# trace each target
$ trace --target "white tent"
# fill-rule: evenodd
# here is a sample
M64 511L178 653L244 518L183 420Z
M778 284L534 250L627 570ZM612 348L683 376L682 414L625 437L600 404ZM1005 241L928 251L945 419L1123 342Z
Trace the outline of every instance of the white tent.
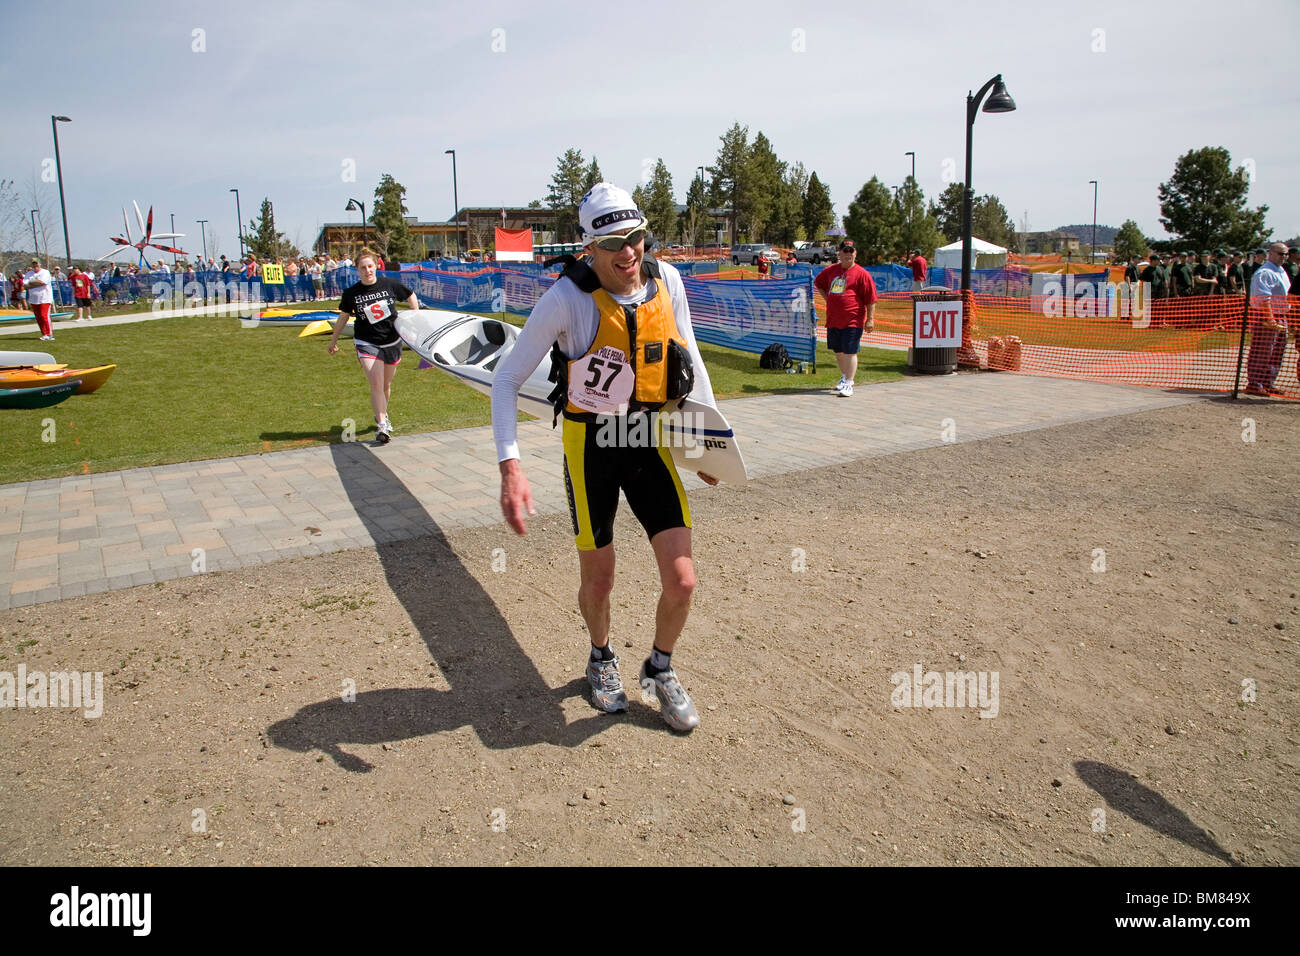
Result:
M972 257L972 268L982 269L987 268L1005 268L1007 261L1007 249L973 236L971 241ZM937 249L933 267L960 269L962 265L962 243L958 241Z

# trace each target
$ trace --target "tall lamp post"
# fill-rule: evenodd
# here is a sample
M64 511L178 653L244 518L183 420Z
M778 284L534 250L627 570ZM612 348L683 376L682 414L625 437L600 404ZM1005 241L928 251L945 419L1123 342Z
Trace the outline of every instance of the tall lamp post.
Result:
M349 198L345 211L357 210L358 208L362 213L362 244L364 247L365 241L365 229L367 220L367 216L365 203L353 198Z
M464 248L461 243L459 215L458 193L455 149L448 149L443 152L452 156L453 176L453 199L454 209L453 218L455 219L456 231L457 253L459 258Z
M55 151L56 167L59 189L63 229L65 240L65 254L68 267L71 268L70 243L68 231L64 193L61 171L61 164L57 132L57 122L71 122L70 117L51 115L51 121Z
M204 265L208 257L206 247L206 234L205 227L207 220L197 220L196 222L201 225L201 229L203 252Z
M915 151L908 151L904 155L911 157L911 168L912 170L911 175L913 180L915 181Z
M696 167L699 174L699 178L703 192L705 184L705 167L702 165ZM707 214L708 207L707 196L705 198L705 209ZM697 254L694 246L692 250L692 255ZM693 239L698 239L698 236L693 236Z
M242 227L242 214L240 210L239 193L238 188L232 188L228 191L235 193L237 206L237 217L238 235L240 246L240 257L242 262L245 255L245 246Z
M31 221L33 237L33 242L34 246L33 251L34 256L38 257L42 256L37 233L36 218L39 214L39 209L31 209Z
M1016 107L1003 82L1000 73L985 83L974 96L968 93L966 104L966 131L965 182L962 211L962 256L961 289L965 300L970 287L973 191L972 193L972 161L973 125L985 96L992 89L991 94L981 109L987 113L1000 113L1014 111Z
M1092 180L1088 182L1094 186L1094 202L1092 232L1092 245L1090 251L1090 267L1095 261L1096 233L1097 205L1098 181Z

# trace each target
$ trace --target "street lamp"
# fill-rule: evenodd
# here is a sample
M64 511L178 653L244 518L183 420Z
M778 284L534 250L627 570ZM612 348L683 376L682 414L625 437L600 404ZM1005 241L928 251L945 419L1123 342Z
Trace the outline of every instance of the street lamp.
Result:
M970 291L972 210L973 203L972 180L972 161L973 125L985 95L993 90L987 101L982 108L983 113L1000 113L1014 111L1016 107L1003 82L1000 73L985 83L973 97L968 91L966 106L966 129L965 182L962 212L962 256L961 289L964 297Z
M61 165L57 131L57 122L71 122L69 117L51 115L51 121L56 157L56 168L58 179L63 228L65 239L65 254L69 268L71 267L70 244L68 233L66 210L61 172Z
M1092 180L1088 182L1094 186L1094 203L1092 233L1092 245L1090 251L1090 265L1095 262L1096 230L1097 206L1098 181Z
M201 230L203 250L203 257L204 263L205 265L207 260L206 241L206 236L205 225L208 220L197 220L196 222L201 225Z
M453 218L455 219L457 248L458 258L463 250L460 233L459 212L457 179L456 168L456 158L454 149L446 149L443 154L450 154L452 158L453 172L453 199L454 209Z
M911 175L913 180L915 180L915 151L909 151L904 153L911 158L912 162L911 167L912 171Z
M40 257L41 253L38 236L37 235L36 218L39 213L39 209L31 209L31 221L33 237L33 242L34 246L33 251L34 256Z
M239 191L237 188L232 188L228 191L235 193L237 206L237 215L238 235L240 246L240 257L242 262L245 256L245 246L242 228L242 213L240 212Z
M344 211L360 210L362 213L362 244L364 247L365 239L365 229L367 216L365 203L350 197Z

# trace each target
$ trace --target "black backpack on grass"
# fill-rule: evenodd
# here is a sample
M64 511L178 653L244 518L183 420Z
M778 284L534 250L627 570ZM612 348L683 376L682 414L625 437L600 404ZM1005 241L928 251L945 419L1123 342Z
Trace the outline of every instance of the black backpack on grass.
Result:
M791 368L793 363L785 347L779 343L775 343L768 346L761 355L760 362L760 368L765 369L785 370Z

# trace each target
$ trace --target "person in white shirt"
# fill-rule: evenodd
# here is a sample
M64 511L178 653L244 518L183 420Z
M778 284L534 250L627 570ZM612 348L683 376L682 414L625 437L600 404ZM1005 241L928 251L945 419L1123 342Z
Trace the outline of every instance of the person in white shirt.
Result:
M52 277L49 271L42 268L40 259L33 258L30 267L24 275L24 288L27 294L28 305L35 317L41 333L40 341L53 341L50 314L53 302Z
M515 533L526 534L525 513L536 514L530 488L521 466L516 426L518 389L550 350L563 383L556 406L564 415L565 474L579 560L579 604L591 641L587 673L594 707L610 713L629 707L618 671L618 660L610 646L610 596L614 580L613 523L621 490L650 540L661 578L652 649L638 676L642 689L657 694L663 719L675 730L690 731L700 723L696 709L669 661L687 618L695 584L689 505L668 448L659 446L655 427L628 424L686 397L714 405L710 381L694 338L683 283L674 268L645 255L648 221L625 190L607 183L597 183L578 207L588 259L571 262L557 282L541 297L496 374L492 392L492 420L501 476L501 510ZM708 484L717 484L715 477L700 474Z
M1245 392L1250 395L1265 396L1270 394L1281 368L1288 337L1288 323L1290 279L1282 265L1287 255L1287 245L1278 241L1269 246L1266 261L1253 273L1250 284L1251 342L1246 363L1248 382Z

